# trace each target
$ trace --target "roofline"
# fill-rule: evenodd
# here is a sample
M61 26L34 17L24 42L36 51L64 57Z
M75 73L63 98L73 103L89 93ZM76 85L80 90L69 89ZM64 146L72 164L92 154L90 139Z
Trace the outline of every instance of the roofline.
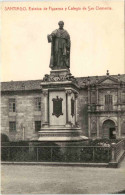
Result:
M3 81L0 83L4 83L13 82L11 83L16 82L28 82L32 81L30 82L37 81L42 81L42 79L37 79L35 80L20 80L12 81L14 80L8 81ZM75 77L76 79L79 78L79 79L83 78L87 78L90 77L88 78L95 77L101 77L108 76L106 75L95 75L93 76L87 76L79 77ZM116 75L107 75L109 76L121 76L125 75L125 74L120 74L118 75L117 73Z

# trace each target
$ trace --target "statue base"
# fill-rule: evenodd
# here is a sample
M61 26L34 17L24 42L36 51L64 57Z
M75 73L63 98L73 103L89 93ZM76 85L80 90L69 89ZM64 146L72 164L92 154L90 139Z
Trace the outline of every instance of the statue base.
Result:
M81 129L77 127L62 127L64 126L60 127L57 126L53 127L47 127L49 128L45 127L46 128L42 127L41 129L42 130L37 133L39 133L39 137L38 141L57 142L63 142L78 141L87 140L88 138L84 136L81 136Z
M44 97L44 111L45 117L44 115L45 120L44 124L42 126L41 131L38 132L39 136L38 141L48 141L61 142L65 142L80 141L88 139L87 137L83 136L82 137L82 132L78 125L77 112L77 100L79 91L79 87L76 79L71 74L69 69L54 69L56 70L51 70L50 75L45 75L41 84L42 88L42 93Z

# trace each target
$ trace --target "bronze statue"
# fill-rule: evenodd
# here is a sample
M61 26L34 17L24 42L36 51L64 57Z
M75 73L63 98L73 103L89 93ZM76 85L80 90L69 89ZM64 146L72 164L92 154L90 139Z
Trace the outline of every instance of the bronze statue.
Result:
M49 35L48 36L48 42L51 42L51 53L50 64L50 68L55 69L59 69L70 68L70 37L67 31L63 29L64 23L65 22L61 21L57 24L59 25L59 29L57 29L54 31Z

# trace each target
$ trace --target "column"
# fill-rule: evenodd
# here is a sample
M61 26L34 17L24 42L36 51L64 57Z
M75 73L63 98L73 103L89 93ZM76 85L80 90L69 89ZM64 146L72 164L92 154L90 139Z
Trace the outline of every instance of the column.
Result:
M121 113L120 115L121 107L121 95L120 84L118 87L118 94L117 98L118 106L118 126L116 130L117 130L116 133L118 134L116 134L118 137L119 139L121 136Z
M99 138L99 117L97 115L97 138Z
M44 98L44 110L45 108L44 114L45 112L44 117L45 115L44 121L45 119L44 124L48 124L49 120L47 119L49 119L48 110L48 90L44 90L43 92Z
M117 129L116 130L118 136L119 139L121 136L121 116L119 112L118 114L118 129ZM117 131L118 130L118 132Z
M117 100L118 106L118 111L121 111L121 104L120 106L121 100L121 94L120 87L119 85L118 90Z
M66 90L66 123L69 125L71 125L71 96L72 90Z
M100 110L99 109L98 105L99 103L99 97L98 86L96 89L96 111Z
M75 94L75 123L77 127L78 125L78 94Z
M91 135L91 124L90 113L88 113L88 136L90 139Z
M90 97L91 99L90 94L90 87L88 87L88 111L90 111L90 106L91 100Z
M90 139L91 135L91 124L90 111L91 111L90 106L91 102L90 89L90 80L88 77L88 136Z

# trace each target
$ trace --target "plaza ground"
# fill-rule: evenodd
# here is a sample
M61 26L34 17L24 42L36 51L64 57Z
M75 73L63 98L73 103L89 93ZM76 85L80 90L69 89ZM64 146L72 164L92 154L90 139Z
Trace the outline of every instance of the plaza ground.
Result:
M51 166L29 165L1 165L2 179L2 194L91 194L98 193L96 194L114 193L123 192L125 189L125 159L121 164L120 168L104 168L82 167L73 167Z

